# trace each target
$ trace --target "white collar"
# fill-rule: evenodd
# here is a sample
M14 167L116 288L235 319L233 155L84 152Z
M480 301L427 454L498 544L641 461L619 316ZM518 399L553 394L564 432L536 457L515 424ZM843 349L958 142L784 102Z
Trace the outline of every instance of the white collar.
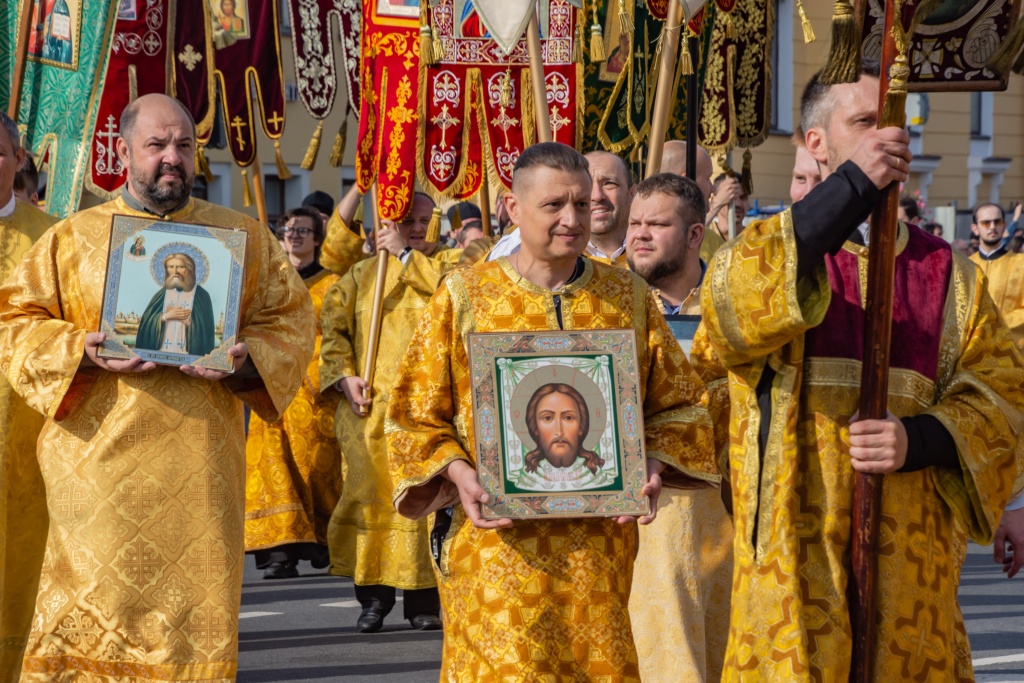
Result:
M594 242L589 242L586 251L588 255L610 260L614 261L624 253L626 249L625 243L611 254L607 255L601 250L592 243Z
M12 193L10 201L4 206L0 210L0 218L6 218L13 214L16 208L16 199L13 193Z

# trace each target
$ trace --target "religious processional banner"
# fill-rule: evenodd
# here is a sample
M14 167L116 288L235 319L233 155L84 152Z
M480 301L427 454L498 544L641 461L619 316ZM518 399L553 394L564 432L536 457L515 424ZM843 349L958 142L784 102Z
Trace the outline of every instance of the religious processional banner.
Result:
M203 81L208 92L212 65L207 44L208 18L205 0L119 0L112 46L97 117L90 144L90 172L86 179L86 189L109 200L126 179L125 170L117 156L115 144L119 136L120 117L125 107L139 96L154 93L173 94L174 88L170 85L180 60L183 72L198 71L207 76ZM192 112L201 132L208 130L212 122L212 110L206 97L206 111ZM190 40L179 53L174 52L176 29L185 27Z
M591 58L585 66L586 102L585 109L583 150L603 149L615 153L632 152L647 141L658 79L660 40L670 0L628 0L623 6L631 15L634 30L630 33L621 31L617 0L596 0L595 5L585 5L602 28L606 59L597 63ZM701 9L690 22L680 41L680 53L674 75L674 94L669 117L667 139L685 139L687 104L686 69L682 51L687 49L687 36L691 34L701 36L698 64L691 64L702 84L706 49L709 42L715 12L713 4Z
M412 199L416 161L420 47L419 40L420 6L417 0L365 0L363 4L361 39L361 86L359 128L355 163L357 184L361 192L367 193L375 181L378 185L378 214L381 219L399 220L408 213Z
M505 34L516 37L521 13L501 13L502 0L438 0L431 8L431 24L443 48L436 64L422 66L420 81L417 171L421 185L437 199L464 198L478 192L486 171L493 183L510 189L512 170L521 152L535 140L532 84L525 36L507 42L510 52L506 53L487 27L500 25L488 20L491 16L508 24ZM538 3L540 40L548 109L554 139L578 149L581 141L582 66L572 60L580 12L566 0L549 0Z
M118 2L111 0L46 0L20 3L9 0L0 4L0 105L7 109L16 56L17 30L20 23L19 10L27 9L40 19L30 37L18 122L25 131L24 144L37 155L47 174L46 203L48 212L63 219L77 210L90 156L90 141L99 109L100 97L110 51Z
M216 108L213 84L215 58L210 6L206 0L172 0L172 5L176 7L172 15L174 28L173 38L174 52L169 56L173 76L170 83L171 89L169 93L185 105L193 116L197 126L197 135L200 141L208 140L213 127Z
M244 168L252 164L256 156L256 124L261 124L267 137L278 142L283 134L285 106L279 36L277 0L210 0L214 32L222 31L226 45L215 50L215 76L221 92L221 101L229 149L234 160Z
M304 168L312 168L319 148L324 121L332 112L339 85L339 78L332 34L332 20L336 22L341 36L342 77L348 90L348 106L343 114L343 123L334 147L343 149L345 124L350 111L358 112L359 41L361 18L359 0L288 0L292 29L292 45L299 99L310 115L318 124L307 158L303 163ZM337 155L332 154L332 163L336 155L339 164L341 151L337 149Z
M907 88L911 91L930 91L1005 90L1007 82L1005 75L1001 77L985 66L1008 35L1017 18L1019 0L945 0L917 25L910 49L910 77ZM862 49L864 58L880 60L884 25L884 0L867 0ZM915 0L903 4L904 25L909 25L914 12L921 3Z
M717 8L706 65L700 101L699 137L701 145L710 152L725 152L737 146L752 147L759 145L766 139L771 125L771 72L773 37L775 29L775 3L762 0L715 0Z

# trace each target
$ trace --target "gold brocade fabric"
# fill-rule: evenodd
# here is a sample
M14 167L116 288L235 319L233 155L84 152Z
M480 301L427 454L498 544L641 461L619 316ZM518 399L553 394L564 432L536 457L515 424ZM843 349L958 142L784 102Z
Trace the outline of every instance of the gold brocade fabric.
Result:
M622 253L614 257L600 256L588 253L586 257L594 261L605 265L629 269L627 258L624 250Z
M732 496L735 526L732 613L723 680L847 681L850 666L851 636L847 598L854 473L849 463L849 418L858 407L861 362L840 358L805 358L805 333L823 320L833 294L824 264L797 282L795 236L789 211L753 225L715 255L702 296L704 318L713 348L729 371ZM897 417L929 413L942 423L958 446L961 469L930 468L885 476L878 547L875 661L872 681L952 681L963 663L963 623L956 596L958 571L954 524L962 527L977 543L990 543L1017 473L1017 440L1023 422L1022 359L973 265L955 253L946 297L936 380L896 367L890 373L888 407ZM774 369L772 418L762 463L757 448L760 415L754 391L766 362ZM867 249L847 246L858 255L861 276L866 273Z
M705 228L700 248L699 256L705 263L709 263L715 254L726 242L726 241L714 228L710 223Z
M320 316L325 294L340 277L327 271L321 271L304 281L311 296L317 333L313 356L296 396L279 421L269 425L256 415L251 416L246 446L247 471L246 476L245 548L247 552L286 544L307 542L327 545L327 526L342 491L341 457L334 429L334 416L342 395L333 389L320 394L319 357L321 339Z
M368 257L363 251L364 237L355 233L347 227L335 209L326 224L326 238L321 246L320 261L322 266L339 276L343 276L357 262Z
M21 680L27 683L61 681L232 681L237 667L237 629L243 561L244 469L243 398L262 419L275 422L294 396L313 349L313 316L308 293L269 230L246 216L195 199L168 217L172 220L245 229L249 236L238 339L246 344L261 379L229 378L214 382L190 377L167 365L143 374L116 374L96 368L80 368L86 333L98 329L112 214L144 215L117 199L59 222L39 240L0 291L0 365L13 388L47 419L37 449L51 524Z
M453 272L432 300L410 344L389 402L386 429L396 506L405 516L422 517L444 506L455 505L452 526L444 540L438 577L445 624L441 681L479 683L498 681L640 681L627 606L637 539L636 527L598 518L519 521L508 530L479 530L466 520L454 486L438 474L456 458L474 463L473 426L466 333L480 332L559 329L552 292L522 279L505 258ZM639 382L643 394L647 456L667 462L666 480L683 473L702 482L716 479L710 419L706 411L706 394L663 319L645 282L627 271L584 260L584 273L559 291L564 329L633 328L638 335Z
M397 369L420 318L441 279L453 264L440 258L455 250L442 250L430 258L414 250L405 265L391 256L385 282L381 328L372 387L373 403L368 417L358 417L333 385L344 377L361 375L365 358L376 278L377 258L360 262L327 293L322 316L324 332L320 372L322 390L340 395L334 426L346 468L346 480L341 498L329 522L328 537L333 573L352 577L358 585L386 585L404 589L432 588L437 585L432 571L426 520L412 521L401 516L394 510L384 434L384 416Z
M977 252L969 258L981 269L987 280L987 289L998 310L1005 320L1013 335L1019 349L1024 350L1024 254L1011 252L992 260L983 260Z
M17 682L34 609L48 526L45 491L36 456L36 441L44 421L43 416L31 409L19 395L13 391L4 377L0 375L0 545L4 558L0 566L0 680L6 683ZM0 282L5 281L29 249L57 220L29 204L18 201L12 214L0 220Z

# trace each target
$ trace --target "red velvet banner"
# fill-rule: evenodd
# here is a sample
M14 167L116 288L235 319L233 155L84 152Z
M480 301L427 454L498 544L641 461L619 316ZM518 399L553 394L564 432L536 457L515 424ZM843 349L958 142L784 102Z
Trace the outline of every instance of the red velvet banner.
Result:
M214 54L210 10L207 0L176 0L172 3L174 19L174 50L171 63L173 73L172 94L188 108L196 122L199 140L207 140L212 129L216 106L213 94Z
M485 168L492 181L510 189L512 168L524 148L534 142L535 119L525 37L509 56L505 56L480 22L470 1L440 0L432 10L433 25L445 49L439 63L424 69L421 78L419 136L416 167L422 187L439 199L468 197L479 190ZM579 148L581 114L578 94L582 77L572 58L576 14L567 0L549 0L541 5L540 30L549 116L555 140Z
M399 220L408 213L413 193L418 124L417 104L419 97L419 6L412 7L396 0L365 0L363 4L360 122L356 155L356 179L361 192L368 192L375 181L378 185L378 209L381 219Z
M354 42L351 38L353 23L358 32L359 24L358 3L342 3L335 0L288 0L292 27L292 45L299 98L311 116L317 120L325 119L332 111L339 84L331 22L336 22L343 38L341 48L342 74L356 73L356 68L347 68L358 63L358 33Z
M220 9L213 18L213 26L227 34L232 43L215 51L215 75L220 88L229 150L237 163L244 168L252 164L256 155L256 136L254 127L258 121L253 99L258 107L258 120L269 139L278 140L284 132L285 108L276 0L236 0L231 17L223 14L224 7L233 3L219 3Z

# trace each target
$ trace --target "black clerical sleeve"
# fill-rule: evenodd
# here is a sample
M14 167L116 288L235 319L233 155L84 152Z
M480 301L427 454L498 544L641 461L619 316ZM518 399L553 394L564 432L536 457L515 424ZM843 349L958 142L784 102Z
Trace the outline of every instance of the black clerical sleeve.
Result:
M908 446L906 460L899 472L911 472L920 470L930 466L956 469L960 467L958 454L955 442L949 432L937 418L928 414L921 414L916 416L900 418L907 433Z
M794 204L791 210L797 248L797 276L802 278L823 262L825 255L837 253L844 243L873 210L881 192L855 163L847 161L809 192L804 199Z

